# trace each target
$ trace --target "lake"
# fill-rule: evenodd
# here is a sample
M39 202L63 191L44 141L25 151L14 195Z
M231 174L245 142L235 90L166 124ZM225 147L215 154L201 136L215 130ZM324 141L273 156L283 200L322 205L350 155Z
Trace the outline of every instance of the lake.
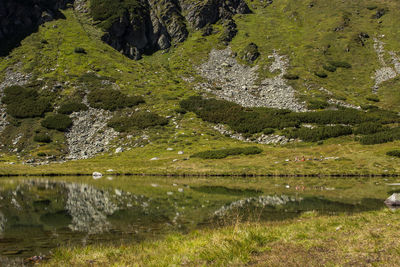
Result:
M104 243L119 244L129 242L138 242L148 239L157 239L170 232L179 232L186 233L195 229L206 227L216 227L241 221L276 221L295 218L305 212L316 211L322 214L354 213L385 208L383 201L394 192L400 191L400 185L396 185L398 178L359 178L355 177L343 178L275 178L267 177L249 178L227 177L193 177L187 178L170 177L116 176L109 175L95 180L91 177L15 178L0 178L0 258L24 258L36 255L48 255L51 250L61 245L80 245Z

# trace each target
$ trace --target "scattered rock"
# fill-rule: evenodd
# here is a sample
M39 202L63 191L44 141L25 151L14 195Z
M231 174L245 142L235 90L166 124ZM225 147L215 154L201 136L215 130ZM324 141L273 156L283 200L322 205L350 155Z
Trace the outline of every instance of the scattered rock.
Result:
M152 161L160 160L159 159L158 157L154 157L154 158L149 159Z
M118 147L115 151L115 153L121 153L125 150L121 147Z
M400 193L395 193L390 196L390 197L385 200L385 204L389 206L400 206Z
M284 109L288 109L294 111L306 111L304 103L298 103L295 97L295 91L286 81L282 76L287 73L289 62L285 56L281 56L275 51L271 57L275 60L270 67L270 72L278 72L277 76L263 80L261 84L257 84L258 76L258 66L250 67L239 64L233 56L231 49L229 47L223 50L211 50L209 60L199 67L199 74L208 80L208 82L196 85L196 89L211 92L222 98L239 104L246 107L267 107ZM225 64L232 67L222 67Z

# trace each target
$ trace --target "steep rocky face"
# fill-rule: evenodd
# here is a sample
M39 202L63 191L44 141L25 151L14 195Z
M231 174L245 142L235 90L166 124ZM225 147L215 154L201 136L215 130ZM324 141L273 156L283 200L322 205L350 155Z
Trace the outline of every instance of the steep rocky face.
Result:
M123 1L124 5L121 14L105 27L106 33L103 37L103 41L107 43L125 55L133 59L140 59L143 54L150 54L156 51L169 48L172 44L182 42L187 38L188 34L187 25L196 29L200 29L221 19L229 19L235 14L241 14L248 13L251 11L243 0L232 0L228 1L210 0L198 2L183 0L141 0L130 4ZM98 5L101 5L101 1L97 0ZM106 18L110 20L110 14Z
M13 48L28 35L37 30L38 26L47 21L63 17L59 10L60 9L66 8L67 4L73 2L73 0L2 0L0 3L0 56L4 56L8 54L12 48Z

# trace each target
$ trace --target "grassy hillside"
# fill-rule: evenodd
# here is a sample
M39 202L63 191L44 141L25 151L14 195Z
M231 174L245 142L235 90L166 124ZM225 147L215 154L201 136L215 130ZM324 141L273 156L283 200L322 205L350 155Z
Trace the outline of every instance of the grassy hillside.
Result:
M105 153L93 159L39 167L19 165L25 159L65 155L67 150L64 132L44 127L42 121L53 113L31 118L9 118L10 124L0 137L3 148L0 164L0 174L21 173L90 173L95 170L114 168L123 173L234 173L269 174L300 173L304 174L331 173L399 173L398 159L386 156L386 152L399 146L397 141L379 145L362 145L351 135L326 140L321 143L314 142L293 143L285 145L258 145L264 152L259 155L241 155L215 160L186 159L192 154L207 150L237 147L245 147L250 145L225 136L212 128L213 124L200 119L193 113L179 114L180 101L199 93L194 90L198 83L205 80L197 72L199 65L207 60L211 49L225 49L219 38L224 32L222 23L215 24L212 36L203 37L201 31L191 31L188 40L166 51L160 51L139 61L130 60L100 40L102 33L87 16L70 9L64 12L66 19L49 22L40 27L39 31L26 38L10 55L0 60L0 80L4 79L12 70L32 74L33 87L42 97L48 90L42 88L60 88L47 94L55 108L68 101L81 98L89 90L118 88L122 93L134 97L142 96L145 102L131 107L118 109L117 114L124 116L138 108L143 111L148 110L162 117L170 116L168 126L152 126L144 130L135 128L121 134L111 145L113 149L120 146L133 148L120 154ZM324 103L331 99L358 106L372 105L396 112L400 111L399 75L380 84L377 94L373 94L375 71L384 67L376 51L377 40L385 43L382 55L386 65L393 68L391 50L396 55L400 50L398 10L400 6L396 1L297 1L281 0L269 5L260 2L247 1L254 14L234 16L239 32L229 45L239 56L250 42L257 45L260 56L253 64L239 59L242 64L258 65L259 81L277 75L268 70L274 59L269 57L275 50L289 58L289 73L300 78L287 81L296 91L297 98L307 104L317 101ZM295 157L329 158L321 161L294 162ZM34 141L37 134L44 134L51 137L52 143ZM142 135L147 135L149 142L142 143ZM12 150L16 147L20 153L18 159ZM350 67L334 67L338 62ZM100 81L89 73L95 73L101 77ZM328 77L322 78L315 74L325 73ZM382 17L377 16L382 10L386 11ZM21 135L16 146L12 143ZM388 127L397 127L396 122ZM149 161L156 156L159 160ZM106 80L116 84L111 86ZM18 162L9 166L8 162ZM185 154L177 155L182 150Z

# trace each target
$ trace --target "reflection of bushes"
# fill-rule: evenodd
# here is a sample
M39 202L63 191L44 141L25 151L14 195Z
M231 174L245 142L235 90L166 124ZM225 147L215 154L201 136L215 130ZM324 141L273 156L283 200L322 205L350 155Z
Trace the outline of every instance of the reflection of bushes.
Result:
M193 154L191 157L195 158L210 159L220 159L225 158L232 155L249 155L258 154L262 153L263 150L257 147L246 147L244 148L232 148L228 149L212 150L205 151Z
M88 95L88 101L91 107L95 108L108 110L113 111L123 108L130 107L137 105L144 102L143 96L130 96L126 95L121 92L116 90L106 89L98 89L96 90L92 90Z
M27 118L38 117L42 116L46 112L51 110L51 99L48 97L44 97L39 95L36 90L32 89L25 88L20 86L12 86L4 89L4 98L3 96L2 101L6 106L7 113L16 118Z
M41 123L43 127L50 129L55 129L59 131L66 131L72 124L73 123L69 116L62 114L54 114L45 118Z
M108 126L113 128L119 132L126 132L135 129L143 129L155 126L163 126L168 124L168 119L167 119L156 114L151 112L146 112L142 111L140 112L136 112L130 116L126 116L120 115L115 116L109 121Z
M83 103L70 101L63 104L62 104L58 110L58 113L65 114L70 114L74 112L84 111L88 109L88 107L84 104Z

